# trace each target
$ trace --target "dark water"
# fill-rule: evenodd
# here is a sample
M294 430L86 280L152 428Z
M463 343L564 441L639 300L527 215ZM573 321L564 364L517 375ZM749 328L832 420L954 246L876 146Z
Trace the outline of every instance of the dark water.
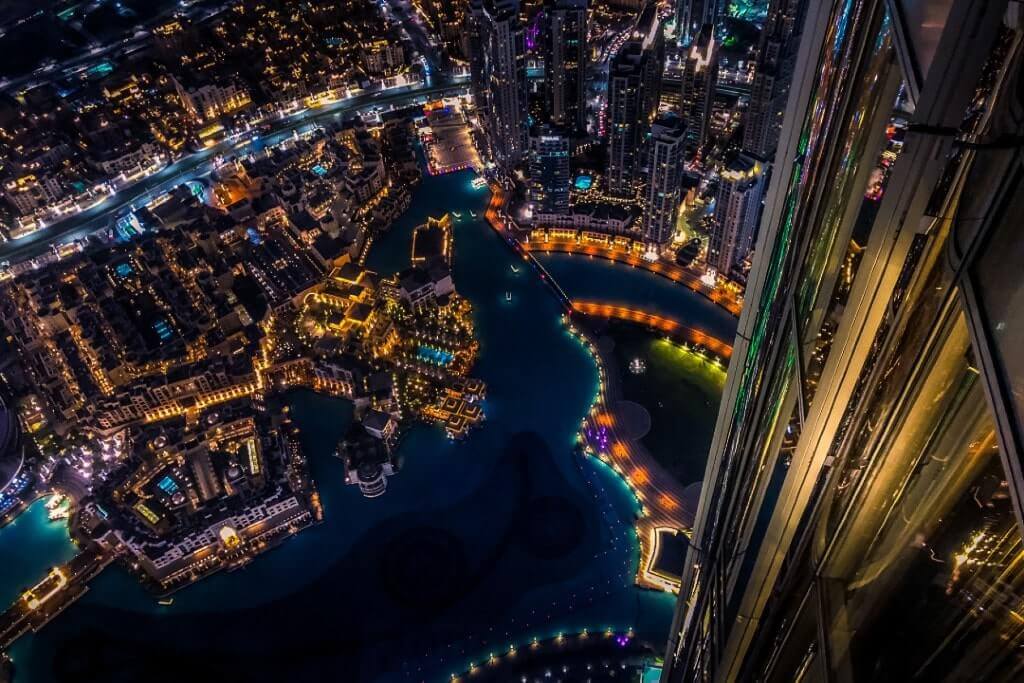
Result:
M610 470L573 454L574 432L596 393L596 368L581 346L563 329L554 299L482 221L470 218L469 209L482 213L487 193L471 190L469 173L425 179L404 219L372 249L369 266L387 273L407 265L412 226L447 209L464 213L455 230L455 286L474 303L481 356L474 374L488 382L487 423L462 443L450 443L437 428L418 427L411 432L401 446L402 467L384 496L370 501L342 482L342 466L330 453L352 416L349 403L300 392L288 397L324 501L326 519L240 571L211 578L176 594L172 607L160 607L121 570L113 566L95 581L89 593L40 633L23 639L12 650L20 681L267 680L419 681L444 680L490 654L562 632L631 628L660 649L667 634L674 598L634 588L636 500Z
M537 254L538 259L572 299L592 300L639 309L672 318L690 327L701 330L730 344L736 333L737 318L721 307L677 283L639 268L634 268L602 259L580 255L560 254Z

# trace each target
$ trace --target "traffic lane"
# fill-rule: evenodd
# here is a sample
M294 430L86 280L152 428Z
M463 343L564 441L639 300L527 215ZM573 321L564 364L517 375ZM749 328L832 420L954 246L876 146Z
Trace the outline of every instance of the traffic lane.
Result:
M199 151L176 161L152 175L111 195L105 202L18 239L0 244L0 261L21 261L43 253L58 241L68 241L86 236L105 227L110 214L131 206L149 194L159 194L192 177L205 175L209 172L212 159L218 155L230 153L241 155L248 154L255 140L240 148L235 148L238 139L224 141L208 149ZM452 82L428 86L402 86L391 91L367 93L316 108L294 113L276 122L274 130L258 138L261 145L276 144L292 133L296 126L310 126L330 117L379 105L394 104L402 99L464 91L466 86L457 79Z

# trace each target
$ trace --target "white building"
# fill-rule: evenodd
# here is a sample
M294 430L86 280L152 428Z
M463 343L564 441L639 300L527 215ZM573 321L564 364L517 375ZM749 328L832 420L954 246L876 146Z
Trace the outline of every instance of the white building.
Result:
M748 255L752 247L760 212L760 205L764 187L765 164L754 157L742 154L721 172L716 201L713 229L709 243L707 261L709 266L725 275Z

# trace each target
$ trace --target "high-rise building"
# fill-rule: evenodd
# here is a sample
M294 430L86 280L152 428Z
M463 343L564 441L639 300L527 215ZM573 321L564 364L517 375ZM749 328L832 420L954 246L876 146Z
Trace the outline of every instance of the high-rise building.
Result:
M553 213L564 214L569 212L571 139L567 133L550 125L537 125L530 133L528 167L529 173L528 200L533 213Z
M677 0L675 17L676 25L676 33L680 44L684 46L690 46L706 24L716 28L719 21L719 0Z
M1018 341L1024 337L1024 280L1018 268L1024 253L1018 222L1024 213L1024 148L1008 142L1024 137L1024 46L1020 13L1007 10L1009 2L833 0L808 4L794 75L732 357L688 554L662 681L1014 681L1024 672L1024 546L1022 542L1024 375Z
M526 151L527 137L527 99L524 44L524 38L519 19L519 4L517 0L471 0L468 25L471 48L471 83L479 117L485 132L491 157L498 166L508 171L521 161Z
M754 78L748 107L744 117L743 150L765 158L774 154L781 129L799 41L799 31L806 0L771 0L759 44Z
M586 133L586 71L588 59L587 33L588 29L588 0L547 0L544 11L546 24L545 77L547 101L552 123L566 127L572 134L579 135Z
M717 79L718 61L718 46L712 25L706 23L685 50L682 67L682 89L680 99L681 114L687 126L687 132L690 143L696 149L707 143L709 132Z
M760 215L760 206L764 188L765 170L763 161L742 153L727 164L720 174L716 198L712 233L709 241L707 259L708 266L715 269L723 275L728 276L732 268L746 258L753 246L753 240Z
M655 2L648 2L629 36L612 60L609 76L607 122L609 139L608 188L613 195L634 196L640 184L642 165L646 162L645 144L650 125L657 113L661 75L664 65L664 40Z
M664 245L670 242L674 232L682 197L681 190L684 170L686 129L682 119L674 114L666 114L658 117L652 125L649 143L648 177L643 220L643 238L649 244Z
M461 56L464 51L464 32L466 3L447 0L418 0L417 5L428 26L436 40L441 44L443 58L448 59Z

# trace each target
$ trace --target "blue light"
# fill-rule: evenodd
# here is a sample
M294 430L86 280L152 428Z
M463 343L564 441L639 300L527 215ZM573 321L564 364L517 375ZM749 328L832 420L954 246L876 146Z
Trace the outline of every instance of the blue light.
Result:
M179 487L176 481L168 475L166 475L157 484L159 488L167 494L171 495L178 491Z
M585 191L589 190L592 186L593 180L592 176L588 175L580 175L575 178L574 185L576 189L581 191Z
M417 359L444 367L451 363L455 356L450 352L430 346L424 345L420 345L417 355Z
M320 177L325 176L328 172L326 168L319 164L315 164L311 169L313 173Z
M167 322L167 321L162 318L154 322L152 326L162 341L168 341L173 335L173 330Z

